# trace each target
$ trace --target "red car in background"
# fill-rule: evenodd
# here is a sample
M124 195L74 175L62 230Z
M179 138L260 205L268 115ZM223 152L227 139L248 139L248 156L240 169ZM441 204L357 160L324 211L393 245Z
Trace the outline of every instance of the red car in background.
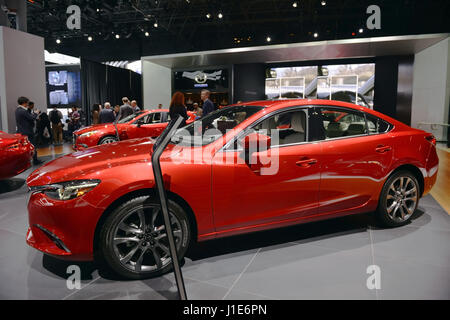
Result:
M361 106L331 100L289 100L285 101L261 101L230 106L212 113L178 131L161 157L161 166L167 190L169 212L179 256L183 257L191 241L200 241L355 214L373 212L385 226L396 227L409 223L419 203L419 199L430 191L436 181L438 166L435 138L429 133L413 128L380 113ZM139 279L164 273L171 268L167 237L156 191L151 161L154 139L142 138L91 148L56 159L33 172L26 181L32 192L28 205L29 227L26 240L29 245L52 256L75 260L99 259L121 276L132 279ZM341 119L330 121L330 112L337 112Z
M120 141L137 138L148 137L158 137L166 127L170 119L169 110L165 109L158 109L154 110L148 110L133 114L117 122L117 133L114 123L93 125L75 131L73 137L73 149L77 150L81 150L88 147L116 142L118 141L117 134L118 134ZM185 122L188 124L195 120L195 114L192 112L188 112L189 119Z
M0 131L0 180L7 179L15 176L28 169L31 165L32 157L34 153L34 146L29 142L27 137L20 134L10 134Z

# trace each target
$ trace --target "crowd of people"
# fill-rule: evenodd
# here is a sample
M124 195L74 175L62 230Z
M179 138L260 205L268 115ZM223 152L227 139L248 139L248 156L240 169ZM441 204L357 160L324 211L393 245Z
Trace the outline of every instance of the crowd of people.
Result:
M30 101L27 97L18 97L18 106L15 113L17 132L27 136L30 142L36 147L46 146L53 144L57 146L63 144L63 141L71 141L73 132L79 129L85 121L85 116L83 111L76 106L72 106L68 111L68 115L65 121L62 113L55 104L49 112L43 112L34 108L34 102ZM112 107L110 102L106 102L102 105L98 104L93 104L91 112L91 120L92 124L103 124L116 122L142 110L138 105L136 100L130 101L126 96L122 100L122 105L116 105ZM169 112L172 119L176 119L178 115L182 116L185 124L188 117L187 110L195 112L197 119L205 116L217 109L214 104L210 99L210 92L207 90L201 90L202 109L197 102L188 107L185 105L185 95L181 92L175 92L170 103ZM33 160L34 164L41 164L35 152ZM162 104L158 104L158 109L163 109Z

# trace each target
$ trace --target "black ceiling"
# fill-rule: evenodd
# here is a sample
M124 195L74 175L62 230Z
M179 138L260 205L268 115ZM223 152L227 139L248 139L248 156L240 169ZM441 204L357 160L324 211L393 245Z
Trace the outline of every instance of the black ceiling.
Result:
M100 61L123 60L137 60L142 56L160 54L273 44L350 38L446 32L450 32L450 0L328 0L324 6L321 0L150 0L108 0L104 1L90 0L33 0L28 2L28 32L45 37L46 49L52 52L59 52ZM70 4L78 4L82 11L81 31L69 30L66 26L67 15L66 10ZM366 12L367 6L377 4L381 9L381 30L366 30L366 21L369 16ZM120 34L120 39L116 39L114 34ZM94 41L88 42L88 36L92 37ZM219 12L224 16L221 20L218 16ZM361 28L365 28L363 33L357 32ZM314 38L314 32L318 32L318 37ZM60 44L55 43L57 39L61 40ZM269 44L267 37L272 38ZM207 18L208 12L212 17Z

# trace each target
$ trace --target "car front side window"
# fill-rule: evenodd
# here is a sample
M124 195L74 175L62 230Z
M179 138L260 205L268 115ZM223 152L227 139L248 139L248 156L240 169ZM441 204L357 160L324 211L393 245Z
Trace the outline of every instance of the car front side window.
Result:
M236 139L227 149L230 150L240 150L242 141L244 138L250 134L255 133L263 134L271 137L271 146L274 147L297 144L307 142L307 111L304 109L299 109L295 110L291 110L278 113L258 122L246 129L244 134Z

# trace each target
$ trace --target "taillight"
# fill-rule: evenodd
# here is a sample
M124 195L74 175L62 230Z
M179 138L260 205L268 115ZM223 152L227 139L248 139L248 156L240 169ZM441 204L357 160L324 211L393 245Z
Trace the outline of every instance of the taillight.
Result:
M434 135L431 134L425 137L426 141L427 140L435 146L436 146L436 139Z

